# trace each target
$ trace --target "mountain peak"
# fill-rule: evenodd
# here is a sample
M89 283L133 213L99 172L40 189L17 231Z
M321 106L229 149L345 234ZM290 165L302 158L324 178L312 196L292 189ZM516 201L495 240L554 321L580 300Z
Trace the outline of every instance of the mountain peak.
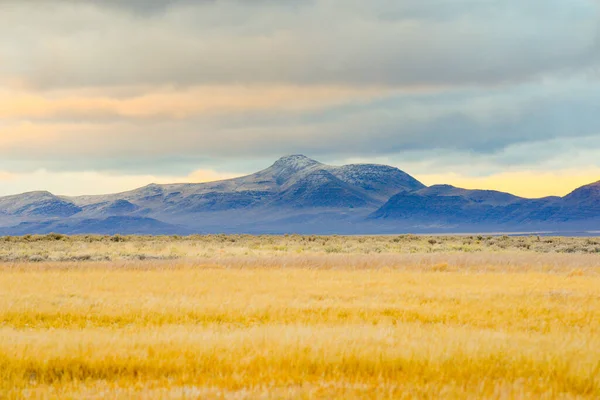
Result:
M305 156L301 154L295 154L293 155L287 155L282 157L276 161L273 165L273 167L280 168L286 168L292 169L297 171L320 164L318 161L312 159Z
M267 170L269 174L273 176L278 185L280 185L286 182L293 177L300 173L313 169L314 167L321 166L322 164L301 154L297 154L295 155L289 155L282 157L278 160Z

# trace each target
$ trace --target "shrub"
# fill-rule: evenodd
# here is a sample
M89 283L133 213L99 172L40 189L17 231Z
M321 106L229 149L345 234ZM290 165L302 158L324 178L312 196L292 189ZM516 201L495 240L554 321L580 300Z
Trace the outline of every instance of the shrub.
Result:
M50 233L45 236L45 238L46 240L55 241L65 240L67 238L65 235L57 233Z

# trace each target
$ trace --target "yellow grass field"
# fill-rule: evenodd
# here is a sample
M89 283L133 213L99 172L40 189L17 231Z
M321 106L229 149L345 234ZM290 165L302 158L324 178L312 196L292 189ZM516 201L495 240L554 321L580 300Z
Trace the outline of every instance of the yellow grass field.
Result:
M0 294L0 398L70 398L74 399L149 398L169 399L340 398L385 398L600 399L600 255L586 249L596 245L588 239L554 239L553 244L537 238L481 239L435 238L332 238L324 245L300 238L219 238L204 239L108 239L12 240L0 241ZM504 248L490 245L478 252L452 247L479 246L490 241L508 243ZM587 250L562 252L565 247ZM405 250L418 241L414 251ZM329 252L328 245L342 250ZM530 247L518 245L525 239Z

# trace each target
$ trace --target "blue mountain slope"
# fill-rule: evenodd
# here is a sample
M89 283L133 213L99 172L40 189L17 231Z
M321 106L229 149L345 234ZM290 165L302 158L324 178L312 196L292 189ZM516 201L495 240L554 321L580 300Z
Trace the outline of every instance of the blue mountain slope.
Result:
M70 200L61 198L45 191L40 191L36 192L31 192L18 195L4 197L0 198L0 214L24 217L69 217L82 211L81 207L77 206Z
M81 220L75 219L54 220L37 222L25 222L13 227L7 228L0 228L0 234L7 235L44 234L50 233L73 234L109 234L107 235L119 234L189 234L193 233L190 229L183 227L162 222L154 219L141 217L122 217L115 216L102 219L85 219Z
M506 227L514 228L531 226L552 228L562 224L566 227L576 227L580 229L596 229L596 222L600 217L600 195L595 187L584 187L563 198L557 197L550 197L538 199L525 199L507 193L485 190L467 190L445 185L437 185L425 189L397 194L371 215L370 218L382 221L410 221L416 224L437 224Z
M564 197L560 203L560 207L551 218L556 221L565 220L584 220L600 216L600 181L579 188Z

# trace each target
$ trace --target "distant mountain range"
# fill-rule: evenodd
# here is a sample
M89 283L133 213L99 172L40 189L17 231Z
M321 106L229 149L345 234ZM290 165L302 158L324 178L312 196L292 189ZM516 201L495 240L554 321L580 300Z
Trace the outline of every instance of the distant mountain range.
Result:
M332 234L440 233L479 232L587 231L600 229L600 182L582 187L564 197L528 199L497 191L462 189L447 185L426 186L401 170L390 166L367 164L329 166L301 155L292 155L281 158L268 168L248 176L210 183L157 185L153 184L128 192L107 195L70 197L58 196L48 192L34 192L0 198L0 235L17 235L53 232L71 234L97 233L105 234L277 233Z

